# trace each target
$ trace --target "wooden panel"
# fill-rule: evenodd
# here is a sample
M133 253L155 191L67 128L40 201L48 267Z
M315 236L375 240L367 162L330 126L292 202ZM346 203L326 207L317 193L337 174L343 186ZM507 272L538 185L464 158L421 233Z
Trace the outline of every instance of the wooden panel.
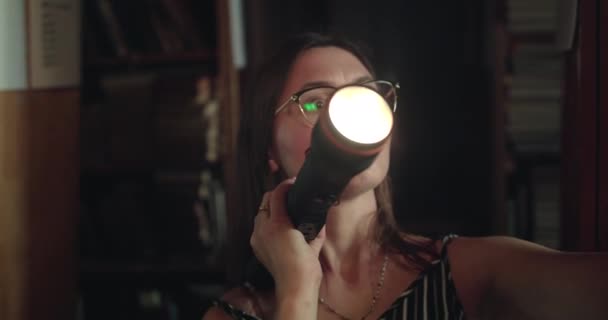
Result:
M601 74L599 82L600 86L599 90L600 94L599 117L599 158L599 188L598 192L599 198L598 233L600 245L598 249L608 251L608 4L604 1L599 1L600 9L600 26L599 30L600 34L598 38L600 42L600 72Z
M74 267L75 224L78 207L78 152L79 90L60 90L62 91L0 92L0 318L9 320L34 319L68 319L73 317L75 296Z
M565 107L563 119L563 134L564 138L563 151L564 158L562 162L564 175L563 183L564 189L562 193L563 207L562 218L563 248L569 250L597 250L597 194L598 156L597 149L598 143L597 108L598 98L597 31L597 16L596 11L599 0L580 1L579 8L579 41L576 53L570 57L571 63L568 81L575 81L568 90L575 92L566 92L566 102L571 101Z
M236 205L236 185L237 181L236 170L236 144L239 119L238 106L239 108L239 75L234 66L232 55L230 24L230 14L229 1L217 0L218 34L218 50L219 64L218 91L220 106L223 111L221 121L222 141L223 151L222 149L223 170L226 194L226 211L228 214L238 212ZM220 257L220 259L225 259L225 257Z
M0 319L20 319L23 311L24 279L25 275L21 270L25 262L23 258L25 249L24 218L20 213L25 211L26 204L23 198L25 191L25 183L19 176L24 172L22 154L13 151L18 148L18 140L11 137L19 136L23 132L21 114L15 113L13 108L5 105L16 106L24 105L24 96L0 93L0 236Z
M506 25L498 21L495 26L495 39L496 43L495 52L495 72L494 77L495 87L494 89L495 109L493 113L492 125L494 138L494 170L492 171L493 185L495 189L493 193L493 203L494 205L492 219L492 233L497 234L506 234L508 229L507 217L505 199L505 182L506 178L505 171L507 156L505 146L505 135L504 128L506 108L505 91L505 78L506 70L504 62L507 54L507 34Z
M578 186L577 175L575 171L574 164L577 158L575 148L576 144L574 132L575 127L573 117L576 110L578 98L578 92L577 51L566 52L564 60L563 87L561 137L561 164L560 185L561 243L560 247L567 250L572 249L576 241L576 231L578 223L576 216L576 203L575 199L578 194Z
M580 63L579 88L580 92L577 110L577 127L578 133L576 137L578 146L576 151L579 157L578 168L580 182L578 190L579 194L577 206L579 219L578 240L577 250L596 250L596 232L597 192L596 188L597 170L597 102L598 67L597 62L597 20L596 7L599 0L580 1Z

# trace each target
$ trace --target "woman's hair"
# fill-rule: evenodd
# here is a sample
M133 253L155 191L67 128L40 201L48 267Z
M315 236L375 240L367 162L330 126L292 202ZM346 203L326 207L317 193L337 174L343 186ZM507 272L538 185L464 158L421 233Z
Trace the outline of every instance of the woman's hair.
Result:
M367 55L363 50L347 40L339 37L312 33L305 33L289 38L277 53L266 64L262 65L248 89L248 93L242 100L237 148L237 159L239 195L239 203L237 212L231 212L229 218L230 232L228 262L228 281L233 282L243 281L246 264L253 256L249 241L253 228L254 217L264 192L271 190L286 177L281 173L271 174L268 163L268 156L271 149L275 111L288 76L293 64L300 54L309 49L323 47L337 47L348 51L360 60L374 78L375 72ZM375 189L378 211L377 224L373 231L375 239L382 249L402 254L407 264L420 269L428 266L428 260L423 257L436 256L433 244L413 240L402 232L396 222L393 211L390 183L388 176Z

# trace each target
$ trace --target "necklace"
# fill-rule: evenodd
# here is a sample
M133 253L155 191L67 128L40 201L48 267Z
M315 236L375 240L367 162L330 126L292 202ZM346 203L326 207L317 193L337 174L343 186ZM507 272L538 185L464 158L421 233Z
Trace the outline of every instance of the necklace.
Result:
M385 254L382 266L377 285L373 295L369 310L366 313L361 319L362 320L366 319L374 310L382 288L384 282L385 274L388 262L388 256ZM319 297L319 303L323 305L326 309L337 316L342 320L352 320L351 318L344 315L340 313L328 304L323 297Z

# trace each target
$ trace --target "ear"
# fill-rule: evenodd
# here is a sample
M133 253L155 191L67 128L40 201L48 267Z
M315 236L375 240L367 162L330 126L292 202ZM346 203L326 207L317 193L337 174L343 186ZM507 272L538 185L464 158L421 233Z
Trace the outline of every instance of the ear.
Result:
M269 150L268 153L268 165L270 173L274 174L275 173L279 171L280 166L279 166L274 153L272 150Z

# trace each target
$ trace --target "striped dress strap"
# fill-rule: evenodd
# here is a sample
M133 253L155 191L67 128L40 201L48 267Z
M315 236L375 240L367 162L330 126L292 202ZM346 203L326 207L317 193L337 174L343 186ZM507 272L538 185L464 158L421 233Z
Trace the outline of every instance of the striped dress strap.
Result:
M458 297L451 274L448 256L448 244L458 236L454 235L444 236L440 256L440 258L432 263L395 302L389 310L382 315L381 319L418 320L418 319L431 320L442 320L465 319L464 311Z
M452 240L458 238L458 235L454 234L448 234L442 238L442 246L441 250L440 255L441 260L447 262L445 263L449 263L447 255L448 247L448 246Z

